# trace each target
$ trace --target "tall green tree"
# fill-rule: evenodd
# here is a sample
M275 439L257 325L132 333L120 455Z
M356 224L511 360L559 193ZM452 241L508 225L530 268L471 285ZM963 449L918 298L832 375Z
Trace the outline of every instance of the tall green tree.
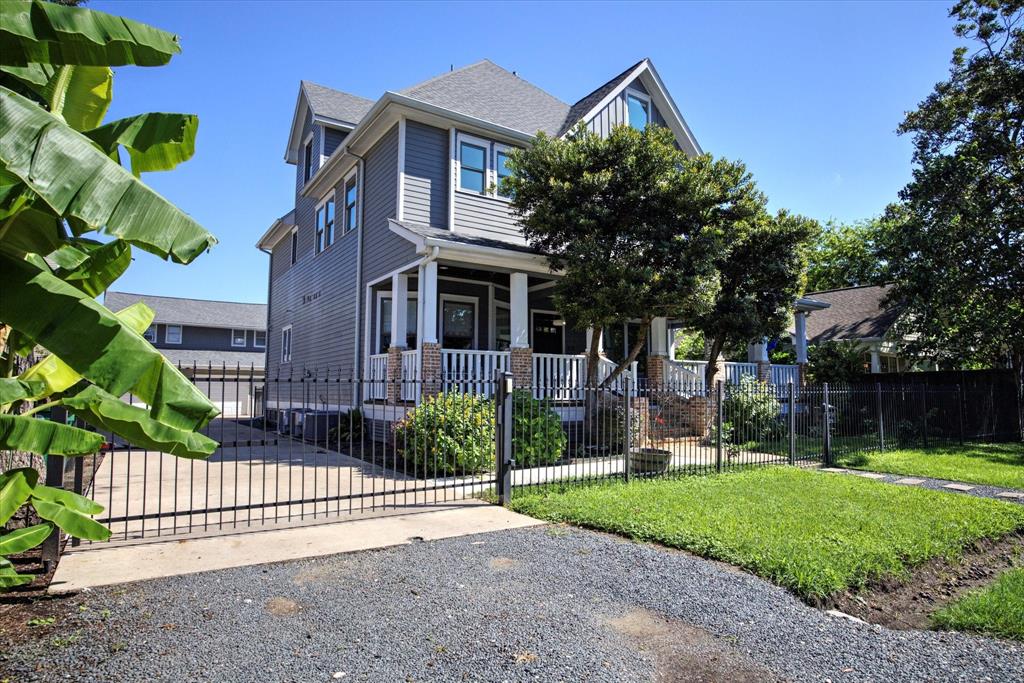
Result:
M812 242L808 257L806 287L808 291L818 291L870 284L882 284L884 279L884 265L876 250L877 236L882 227L881 219L877 218L849 223L828 222Z
M785 330L795 301L804 289L804 274L810 242L820 229L816 221L782 211L773 216L766 212L762 196L759 211L726 224L713 261L719 284L713 306L690 319L696 329L700 330L708 342L708 360L705 377L706 386L711 386L716 377L718 368L716 361L724 348L731 344L755 342L777 336Z
M741 165L703 155L690 159L677 148L670 131L653 125L641 132L622 125L603 138L580 127L564 140L539 135L531 148L513 153L510 163L514 174L504 182L512 194L512 207L530 244L548 256L552 268L563 273L554 290L555 305L571 326L595 330L588 353L588 386L596 386L601 329L628 319L640 320L639 334L628 354L602 382L607 386L636 358L646 342L650 322L655 316L687 319L700 315L711 305L717 290L714 256L724 230L739 218L760 211L761 201Z
M1024 372L1024 192L1024 4L1021 0L962 0L951 9L956 35L971 42L955 50L949 75L903 122L898 132L913 135L915 167L912 180L900 193L901 202L887 211L891 227L882 232L878 252L886 262L893 287L889 296L907 311L897 325L909 353L958 362L1009 363L1020 372Z
M153 312L140 304L115 314L94 300L129 267L134 248L186 265L217 242L209 232L139 180L143 172L169 170L192 156L198 120L194 115L166 113L144 114L103 123L112 95L113 65L164 65L180 50L176 36L136 22L91 10L35 0L5 0L0 5L0 363L0 449L42 455L80 456L98 451L103 437L88 429L37 418L46 408L63 407L92 427L120 435L132 444L185 457L205 458L217 445L199 432L218 412L209 400L141 336L153 320ZM4 556L32 548L58 527L73 535L94 540L106 539L110 532L90 518L104 508L74 493L43 486L32 468L17 468L0 474L0 525L5 525L21 506L30 504L42 523L0 536L0 589L30 581L16 572ZM46 350L46 357L16 375L18 370L38 347ZM146 408L121 401L125 394L134 394Z

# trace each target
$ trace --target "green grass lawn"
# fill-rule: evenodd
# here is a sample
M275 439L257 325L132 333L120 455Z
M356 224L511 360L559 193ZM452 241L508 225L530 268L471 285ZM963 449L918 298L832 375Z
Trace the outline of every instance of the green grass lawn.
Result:
M925 449L908 449L880 452L860 452L840 458L837 464L855 468L902 475L915 475L1009 488L1024 489L1024 444L1017 443L983 444L949 447L937 447Z
M970 593L933 615L933 623L939 628L979 633L1024 641L1024 569L1012 569L1002 574L996 582L987 588Z
M936 556L953 556L976 538L1000 536L1024 527L1024 507L1015 504L923 489L884 484L848 475L820 473L783 466L710 476L618 482L572 487L560 486L513 494L512 509L535 517L617 533L639 540L657 542L737 565L788 588L805 598L822 598L848 588L855 588L884 575L903 575L910 566Z

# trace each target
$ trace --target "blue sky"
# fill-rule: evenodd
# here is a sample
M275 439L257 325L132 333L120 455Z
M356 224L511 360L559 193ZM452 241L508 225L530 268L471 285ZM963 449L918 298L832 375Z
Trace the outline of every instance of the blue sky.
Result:
M217 235L221 244L184 269L142 253L114 288L135 292L259 302L265 301L267 258L253 246L270 223L294 204L294 169L283 157L300 78L372 98L486 57L571 103L644 56L651 58L705 152L745 161L774 208L785 208L821 220L854 220L878 214L910 177L910 140L894 134L904 112L914 107L946 75L955 40L946 2L653 3L495 3L189 2L116 2L92 0L87 7L133 18L179 34L184 51L163 68L117 68L111 118L154 110L198 113L200 125L195 158L170 173L146 174L145 180Z

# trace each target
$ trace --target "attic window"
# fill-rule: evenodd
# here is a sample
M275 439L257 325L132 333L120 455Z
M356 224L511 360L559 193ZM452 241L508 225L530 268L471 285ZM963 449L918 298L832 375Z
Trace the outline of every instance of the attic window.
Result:
M627 108L629 125L638 130L644 130L650 122L650 98L638 91L627 91Z
M303 178L304 182L308 182L312 176L313 168L313 141L311 134L304 145L303 168Z

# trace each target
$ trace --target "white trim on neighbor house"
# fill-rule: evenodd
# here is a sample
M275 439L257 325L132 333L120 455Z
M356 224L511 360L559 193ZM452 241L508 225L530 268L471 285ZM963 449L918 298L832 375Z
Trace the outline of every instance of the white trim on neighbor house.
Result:
M406 118L404 115L399 117L398 126L398 139L397 170L398 178L397 187L396 210L398 220L404 220L404 201L405 179L406 153L407 127Z
M170 344L179 345L182 343L183 331L183 326L180 324L165 324L164 328L164 344ZM175 328L177 332L177 339L172 341L170 331Z
M294 339L292 332L293 327L292 323L281 327L281 364L290 363L291 361Z
M236 348L243 348L247 346L248 334L247 330L243 329L231 328L231 347ZM240 331L241 335L241 343L237 343L236 336Z

